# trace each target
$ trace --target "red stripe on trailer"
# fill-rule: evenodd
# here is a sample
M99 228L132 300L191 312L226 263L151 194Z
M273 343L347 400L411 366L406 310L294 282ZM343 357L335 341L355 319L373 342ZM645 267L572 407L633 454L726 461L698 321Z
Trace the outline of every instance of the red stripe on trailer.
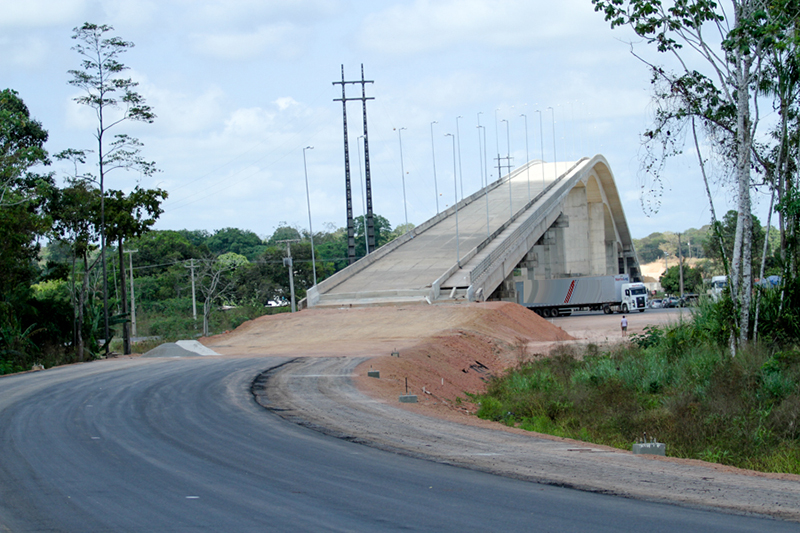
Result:
M569 303L570 300L577 280L572 280L571 284L566 297L564 301L565 304Z

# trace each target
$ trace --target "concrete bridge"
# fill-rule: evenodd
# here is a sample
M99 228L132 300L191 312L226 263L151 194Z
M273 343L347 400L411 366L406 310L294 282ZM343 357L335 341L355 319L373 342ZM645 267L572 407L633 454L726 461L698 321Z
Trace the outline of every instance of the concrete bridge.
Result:
M451 301L518 300L514 280L606 275L626 273L634 280L640 280L640 268L613 175L605 158L598 155L573 162L546 163L534 160L459 202L416 228L309 289L301 306L316 307L368 306Z

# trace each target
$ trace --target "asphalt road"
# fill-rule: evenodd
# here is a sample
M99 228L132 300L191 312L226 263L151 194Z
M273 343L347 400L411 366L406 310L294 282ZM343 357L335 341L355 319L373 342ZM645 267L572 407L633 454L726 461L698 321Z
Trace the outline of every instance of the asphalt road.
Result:
M258 405L250 392L251 381L258 373L285 361L278 358L206 358L106 361L0 378L0 531L38 531L378 531L796 531L797 524L645 502L530 483L393 454L327 436L287 422Z

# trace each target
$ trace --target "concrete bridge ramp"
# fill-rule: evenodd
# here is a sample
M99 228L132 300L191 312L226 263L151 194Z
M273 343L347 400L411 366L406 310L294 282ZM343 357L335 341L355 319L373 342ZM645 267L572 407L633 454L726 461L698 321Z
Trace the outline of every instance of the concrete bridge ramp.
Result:
M548 163L534 160L466 198L397 239L309 289L303 305L309 307L367 306L454 301L517 300L516 283L521 279L543 279L628 273L633 280L639 278L639 266L617 189L609 165L602 155L573 162Z

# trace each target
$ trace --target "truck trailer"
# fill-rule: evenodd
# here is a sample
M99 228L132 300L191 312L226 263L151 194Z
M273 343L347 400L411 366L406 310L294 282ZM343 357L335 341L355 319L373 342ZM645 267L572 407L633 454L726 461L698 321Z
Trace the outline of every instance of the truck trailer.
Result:
M525 306L544 317L553 317L571 314L573 310L601 310L608 314L615 312L627 313L636 310L643 313L647 307L647 288L643 283L635 282L631 283L627 274L607 276L561 278L546 280L535 280L515 278L516 288L520 304Z

